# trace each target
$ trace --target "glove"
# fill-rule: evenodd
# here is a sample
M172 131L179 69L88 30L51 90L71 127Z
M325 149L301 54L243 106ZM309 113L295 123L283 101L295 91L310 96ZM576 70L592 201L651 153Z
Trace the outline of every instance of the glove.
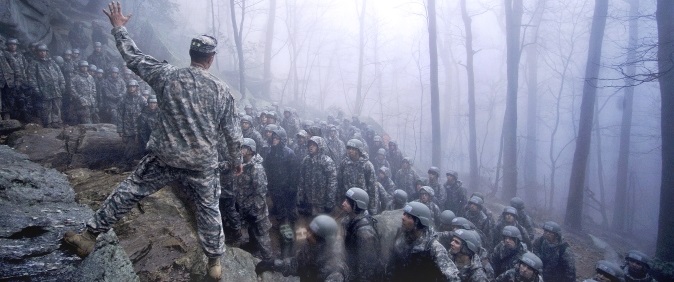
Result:
M268 271L272 271L274 268L274 262L270 260L263 260L258 263L257 263L255 267L255 271L258 276L262 274L263 272Z

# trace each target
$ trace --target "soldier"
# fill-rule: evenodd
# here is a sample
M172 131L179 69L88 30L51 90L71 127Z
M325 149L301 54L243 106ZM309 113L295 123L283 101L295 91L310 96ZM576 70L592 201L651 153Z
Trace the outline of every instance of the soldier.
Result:
M387 193L392 194L396 190L396 186L392 179L391 178L391 172L389 168L387 167L379 167L377 170L378 181L383 187L386 191Z
M542 276L546 282L567 281L575 281L576 275L574 255L568 243L563 240L561 227L556 222L548 221L542 226L544 234L533 242L532 251L540 257L543 262L543 269Z
M112 32L119 50L128 66L152 84L157 91L161 114L158 130L154 130L148 145L149 154L142 159L137 169L124 180L106 200L87 223L87 229L79 235L71 231L65 233L64 241L82 257L86 257L93 250L97 235L108 230L143 198L154 193L170 182L178 180L187 186L185 190L191 196L195 204L198 237L203 251L208 258L208 276L214 280L221 280L220 258L224 252L224 238L218 203L220 194L218 170L218 148L227 147L227 160L237 175L242 172L240 147L242 138L234 99L225 84L207 71L213 62L217 43L215 38L205 35L193 39L190 46L191 66L184 68L178 68L144 54L137 48L124 26L130 18L123 15L120 3L109 3L109 11L105 11L113 26Z
M145 106L145 102L139 94L138 83L136 80L132 80L127 83L127 93L123 98L119 105L118 111L119 115L117 126L117 131L120 137L122 137L125 145L125 163L127 166L123 170L131 169L131 164L135 158L139 155L138 126L138 119L142 111Z
M127 83L131 80L134 80L134 75L133 73L130 69L126 68L125 68L123 72L123 78Z
M265 156L263 164L269 181L268 188L273 204L272 209L272 213L280 224L288 224L295 219L293 212L297 202L296 178L297 170L297 164L294 152L286 146L287 138L285 130L278 128L273 132L271 145L269 153Z
M431 216L433 225L438 222L439 222L440 210L433 200L434 198L434 193L433 189L429 186L422 186L418 192L419 196L419 199L413 202L418 202L422 203L428 207L431 212Z
M257 149L260 151L258 153L264 158L266 158L267 154L270 152L272 141L273 132L279 128L275 125L268 125L264 127L263 131L261 131L262 136L264 140L263 144L261 149Z
M94 42L94 46L92 54L87 59L89 62L98 66L106 66L111 65L112 61L108 57L102 50L102 46L101 42Z
M279 271L285 276L293 275L299 277L301 281L332 281L339 282L347 280L349 276L348 267L345 261L344 246L344 242L338 235L339 231L339 227L336 221L332 218L326 215L319 215L312 220L307 231L307 235L306 242L302 242L299 246L295 256L283 260L277 259L272 262L262 260L256 266L255 271L259 275L266 271Z
M245 138L249 138L254 140L257 146L259 144L261 148L262 144L266 143L263 138L261 134L253 127L253 121L251 116L247 115L243 115L241 118L241 123L242 133L244 137Z
M428 173L428 181L427 185L431 187L434 191L436 196L435 200L437 204L445 203L446 199L446 192L441 186L439 183L439 179L440 169L434 166L433 166L431 167L430 167L427 173Z
M336 126L330 125L328 128L328 134L326 140L328 145L329 151L329 155L336 163L340 163L346 155L346 148L344 143L339 137L339 133Z
M82 124L89 124L93 122L94 117L98 115L96 104L96 84L93 77L88 72L89 65L87 61L80 61L78 64L78 73L71 78L70 87L70 94L72 98L72 105L77 117L77 123Z
M535 225L532 218L526 213L525 208L524 202L521 198L517 197L513 197L510 201L510 206L511 206L517 209L518 221L525 229L529 235L529 240L532 241L534 240L534 231L533 227Z
M456 217L455 213L450 210L445 210L440 213L438 220L436 228L439 232L448 231L452 231L452 224L451 226L452 220Z
M351 187L360 187L367 192L370 200L368 210L372 216L378 214L377 205L379 202L378 194L375 186L376 176L372 163L368 160L368 156L362 142L355 139L347 141L347 157L343 159L338 170L338 195L343 195ZM339 204L342 199L337 199L336 203Z
M373 145L372 145L370 153L371 155L376 156L380 151L380 149L385 149L384 146L383 142L382 137L378 135L374 135L371 141Z
M403 210L402 225L396 236L395 242L391 251L391 256L386 271L387 281L460 281L458 274L458 270L454 263L449 258L447 251L436 239L432 230L432 222L431 213L427 206L421 203L411 202L406 205Z
M500 238L503 238L496 245L490 256L490 260L494 269L496 277L505 272L509 269L514 268L523 254L527 252L527 247L522 241L523 237L519 229L513 226L504 226L499 234L501 234Z
M458 172L450 170L446 174L447 179L443 186L443 191L444 189L446 195L446 199L442 205L445 209L451 210L461 215L463 214L463 208L466 204L467 200L466 189L462 186L462 182L458 178Z
M440 229L440 231L436 233L439 242L449 250L451 248L450 244L453 237L454 236L453 231L461 229L474 231L478 236L480 240L480 247L478 252L481 262L482 267L487 277L491 281L494 277L494 270L489 259L489 251L487 251L485 242L486 242L484 235L480 230L475 228L474 224L462 217L453 217L451 221L449 230ZM443 215L441 212L441 221L447 221L446 219L442 219Z
M312 136L308 142L308 154L301 163L299 175L299 182L297 190L298 201L297 206L301 213L312 217L322 213L330 213L334 207L334 201L337 188L337 170L334 161L326 154L327 150L327 146L324 139L317 136Z
M598 282L621 282L625 281L624 273L617 264L609 261L603 260L599 260L596 265L596 273L593 279Z
M527 252L521 256L518 262L514 268L508 270L504 273L498 276L495 280L497 282L543 282L544 280L540 274L543 268L543 263L539 257L534 254L530 252Z
M625 275L625 281L628 282L656 282L649 273L650 269L650 259L647 255L640 251L636 250L631 250L626 255L624 264L622 268Z
M408 195L405 191L398 189L396 189L393 193L393 200L392 209L395 210L404 208L408 202Z
M30 107L28 94L27 73L28 63L23 54L17 51L19 41L16 39L9 39L6 44L7 48L4 52L4 56L7 61L8 65L14 73L14 81L13 85L8 85L7 94L3 95L6 102L8 101L9 107L4 110L9 110L10 116L23 122L28 122L30 114ZM12 80L6 80L6 82L10 82Z
M119 69L116 67L112 67L103 87L102 100L104 115L103 122L107 122L117 124L119 120L119 115L118 108L123 96L126 91L126 83L119 75Z
M412 167L412 160L407 157L403 159L401 168L395 175L394 181L399 189L403 190L409 195L413 195L416 193L415 184L419 177L415 170Z
M147 106L143 108L143 109L138 119L138 127L137 131L138 133L139 145L145 156L146 152L145 149L150 137L153 130L158 127L158 107L156 95L151 95L147 102Z
M267 178L262 164L263 160L260 156L256 154L256 145L253 139L248 138L244 138L241 148L241 152L243 159L243 173L234 177L234 191L236 191L236 209L242 220L247 222L249 238L256 244L262 260L269 261L273 261L273 254L269 232L271 225L267 206L265 198L267 191ZM239 234L241 226L238 226L238 232Z
M495 225L495 222L493 214L491 210L486 208L483 208L482 211L484 212L488 219L491 225ZM479 198L483 201L483 205L482 206L484 207L485 197L484 193L477 191L472 193L470 197L467 198L469 199L475 196ZM465 203L467 204L464 207L464 214L468 211L469 207L469 203Z
M266 117L267 112L265 111L261 111L257 117L257 130L262 133L264 131L267 124Z
M487 246L490 247L491 243L493 243L491 233L492 229L491 227L492 225L485 213L483 211L483 200L476 196L472 196L468 202L468 208L464 216L467 220L471 221L485 236L487 240Z
M10 60L6 56L4 52L0 50L0 115L0 119L9 119L9 115L11 107L12 95L13 90L15 87L15 77L14 72L10 64Z
M519 223L517 211L514 207L506 206L503 211L497 223L492 230L493 238L493 245L497 245L501 240L500 236L497 236L498 233L499 235L505 226L514 226L519 230L522 237L520 240L530 249L532 243L529 238L530 238L526 229Z
M345 246L347 261L350 272L349 281L376 281L381 279L380 244L379 237L374 225L374 219L368 214L367 210L369 202L369 197L365 191L356 187L347 190L344 200L341 205L341 209L348 215L343 219L343 224L345 235Z
M458 275L462 282L485 282L490 281L487 276L481 262L479 254L481 248L479 235L475 231L471 230L458 229L452 233L453 235L448 250L459 272Z
M386 151L384 148L380 148L374 155L375 156L373 160L372 161L373 166L377 169L384 167L390 168L390 164L389 163L386 159Z
M310 136L309 135L305 130L301 130L296 134L295 135L295 142L289 147L295 152L296 158L297 156L298 163L301 163L304 159L309 154L307 145L308 146L307 142ZM328 152L323 152L326 153Z
M71 86L70 83L73 77L73 73L77 71L79 61L73 61L73 53L71 49L67 49L63 55L64 61L60 68L66 82L66 91L62 100L62 106L63 112L68 114L63 116L65 122L69 124L76 124L76 119L75 112L72 108L72 95L70 94L70 90Z
M399 149L396 141L392 140L388 142L388 154L387 158L391 166L392 177L395 178L396 175L398 171L401 167L402 166L403 158L404 158L402 153Z
M251 105L247 102L246 101L244 108L245 113L252 118L252 120L251 124L253 127L254 129L257 125L257 121L253 119L255 118L253 117L257 117L256 113Z
M72 60L75 62L77 62L81 60L80 57L80 50L78 48L74 48L73 50L72 48Z
M63 94L65 91L65 79L58 65L48 57L48 47L44 44L40 44L37 48L38 59L31 66L27 72L29 85L33 91L34 95L35 107L41 120L43 126L47 127L58 128L62 126L61 111Z
M286 131L289 136L294 136L298 133L300 129L298 120L294 117L292 113L292 109L288 107L287 106L284 110L283 115L284 117L282 123L281 121L281 125Z

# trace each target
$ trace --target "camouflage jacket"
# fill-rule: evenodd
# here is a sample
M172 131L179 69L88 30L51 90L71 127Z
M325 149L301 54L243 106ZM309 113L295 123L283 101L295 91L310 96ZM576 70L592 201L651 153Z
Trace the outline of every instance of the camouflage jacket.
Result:
M62 65L61 70L65 78L68 79L70 78L72 73L75 71L75 67L76 63L72 60L64 60L63 67Z
M390 168L390 164L389 163L385 158L382 160L381 160L376 157L371 161L376 170L380 169L381 167L385 167Z
M482 265L481 260L479 255L474 255L471 261L470 265L459 267L457 266L459 272L458 275L462 282L486 282L490 281Z
M494 271L491 264L489 260L489 252L484 248L480 246L480 250L478 254L480 262L481 267L488 281L492 281L494 277ZM449 251L451 247L451 241L453 237L453 231L442 231L436 232L436 236L438 241Z
M575 261L573 253L568 243L561 240L561 243L553 244L548 243L543 237L538 237L532 244L532 252L538 256L543 261L543 271L542 275L545 280L554 282L559 281L575 281L576 277Z
M250 161L243 163L243 172L238 176L234 176L234 190L236 194L236 200L238 205L243 209L248 209L256 206L260 203L265 201L267 190L267 178L262 164L263 160L260 155L257 154L252 157ZM265 213L264 216L268 216L268 210L258 211Z
M305 157L301 164L299 173L298 194L298 202L310 204L312 206L321 208L326 211L334 207L337 187L337 171L335 163L330 157L326 155L327 145L324 139L320 137L311 137L317 143L319 148L317 154L313 156L309 155Z
M392 194L387 191L382 185L380 182L376 182L375 185L377 191L379 203L377 206L377 209L380 213L385 210L389 210L392 208L393 204L393 198Z
M335 163L340 163L342 160L346 155L346 148L344 142L337 137L333 138L328 137L326 140L327 140L328 147L329 151L329 156L332 158Z
M16 87L23 86L27 81L26 70L28 66L28 63L23 54L19 52L10 53L9 51L5 51L4 55L8 62L14 73L14 82Z
M248 130L243 130L242 128L242 136L245 138L249 138L254 140L256 144L256 147L261 148L266 142L263 138L260 133L251 126Z
M280 126L284 128L286 130L287 136L292 137L293 137L299 132L300 128L298 120L293 116L292 115L288 118L284 118L282 122L281 120Z
M398 189L405 191L408 195L412 196L412 195L416 194L415 184L419 177L415 170L412 168L408 169L401 169L396 173L394 181Z
M397 149L393 151L389 151L388 154L387 158L391 166L392 167L390 167L394 177L397 173L400 168L401 168L404 157L402 153L399 149L395 148Z
M378 214L377 206L379 202L378 194L375 186L376 176L373 166L365 155L356 161L354 161L347 157L343 159L339 167L337 176L338 186L336 204L340 203L347 190L353 187L358 187L368 192L369 200L368 210L372 216Z
M37 96L37 100L54 99L62 97L65 90L65 80L58 65L52 59L37 59L30 67L27 72L28 78L28 84Z
M228 86L203 68L192 66L181 69L142 53L131 39L125 27L112 28L117 47L128 67L150 85L157 95L160 114L157 130L153 131L147 149L168 165L174 167L195 170L215 169L219 163L217 150L219 142L226 144L228 154L227 158L234 167L242 163L240 149L242 137L238 113L233 96L230 94Z
M113 79L112 77L108 77L104 82L102 89L102 93L103 107L116 107L120 103L122 98L126 92L126 84L124 80L120 77Z
M332 240L319 242L315 245L311 245L305 241L300 243L296 255L293 257L282 260L278 259L274 261L274 269L279 271L285 276L293 275L299 277L301 281L315 281L338 282L348 281L349 277L349 270L345 260L344 247L344 243L342 237L338 237Z
M504 227L510 225L517 227L521 234L522 238L522 242L530 249L532 245L529 234L525 228L521 225L517 219L513 224L506 223L502 215L499 220L492 230L492 245L495 246L502 240L501 232L502 233Z
M138 126L138 120L140 115L142 111L145 106L145 102L142 97L138 94L130 95L132 94L126 94L119 106L118 110L119 114L119 118L117 122L117 132L127 137L131 136L135 136L139 133L137 132Z
M532 218L522 209L523 210L518 210L518 221L524 228L528 233L530 242L533 242L534 238L534 225L535 225Z
M466 210L464 217L473 223L476 227L478 229L485 235L486 243L490 245L490 247L493 242L492 235L492 228L491 223L489 219L486 214L482 211L472 212Z
M153 111L147 106L143 108L143 109L138 119L137 126L137 130L141 144L146 145L151 135L152 131L157 127L159 110L157 109Z
M495 280L497 282L542 282L545 280L540 276L542 275L537 275L532 278L534 279L524 279L526 278L520 276L518 271L515 267L498 276Z
M374 226L374 220L369 214L363 213L347 219L344 224L346 257L350 272L350 281L379 281L383 270L380 258L380 244L379 237Z
M98 53L95 52L88 56L87 61L91 64L93 64L100 68L104 68L111 65L112 61L106 54L101 51L102 52Z
M6 84L7 85L12 88L15 86L15 76L14 71L11 65L10 66L10 61L7 57L5 53L0 52L0 88L4 88Z
M509 250L505 247L503 242L499 242L496 246L493 251L490 255L490 261L494 269L495 276L498 276L510 269L515 267L519 260L522 255L527 252L527 247L522 242L518 243L517 248L513 250Z
M463 209L467 202L466 189L462 185L461 181L457 180L454 185L450 185L446 182L443 186L443 189L446 195L445 201L441 203L443 204L442 208L450 210L454 212L459 216L462 215Z
M386 270L387 281L460 281L458 274L458 269L449 257L447 251L437 240L432 230L425 230L423 234L419 238L413 239L409 238L405 232L399 229L390 255L390 259L387 265Z
M432 183L429 179L428 187L429 186L433 189L435 194L434 196L434 200L436 204L441 205L446 201L446 192L442 187L437 181L433 182Z
M72 76L70 84L70 93L75 109L80 109L89 108L93 107L97 105L96 96L96 85L93 77L87 73L78 72L76 75Z
M391 178L387 176L385 179L379 179L379 181L387 192L390 194L394 194L392 193L397 189L396 186L396 185Z

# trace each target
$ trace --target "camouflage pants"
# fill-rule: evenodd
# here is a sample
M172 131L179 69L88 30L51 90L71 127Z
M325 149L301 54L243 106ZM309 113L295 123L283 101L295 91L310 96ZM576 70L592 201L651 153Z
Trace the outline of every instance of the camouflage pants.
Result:
M7 89L7 93L2 95L6 95L5 106L6 106L5 110L9 112L11 118L16 119L24 123L30 121L30 113L31 111L29 101L25 96L26 91L23 89L12 88L14 89Z
M80 124L90 124L93 122L93 118L95 114L92 108L90 107L81 107L76 110L77 119L77 123Z
M236 208L241 217L248 224L248 232L251 242L255 243L263 260L269 260L273 258L273 256L269 231L271 227L271 223L268 216L268 209L265 200L266 199L260 198L253 200L252 203L237 203Z
M61 98L55 98L51 99L47 99L36 102L36 106L39 117L44 127L60 127L62 123L61 116Z
M185 190L195 204L196 212L197 233L204 253L209 257L220 257L225 251L224 236L218 202L220 194L219 179L219 173L216 169L211 170L199 171L175 168L168 166L152 153L144 157L136 169L123 181L119 185L113 193L109 195L98 211L95 212L94 217L87 222L88 229L94 233L106 232L142 199L156 192L170 182L179 180L186 185Z

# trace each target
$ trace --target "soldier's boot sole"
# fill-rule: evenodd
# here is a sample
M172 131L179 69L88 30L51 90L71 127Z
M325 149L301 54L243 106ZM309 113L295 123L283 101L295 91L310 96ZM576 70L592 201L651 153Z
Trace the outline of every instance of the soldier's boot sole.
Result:
M208 277L213 281L220 281L222 277L222 272L220 260L220 257L216 258L209 258L208 261Z

